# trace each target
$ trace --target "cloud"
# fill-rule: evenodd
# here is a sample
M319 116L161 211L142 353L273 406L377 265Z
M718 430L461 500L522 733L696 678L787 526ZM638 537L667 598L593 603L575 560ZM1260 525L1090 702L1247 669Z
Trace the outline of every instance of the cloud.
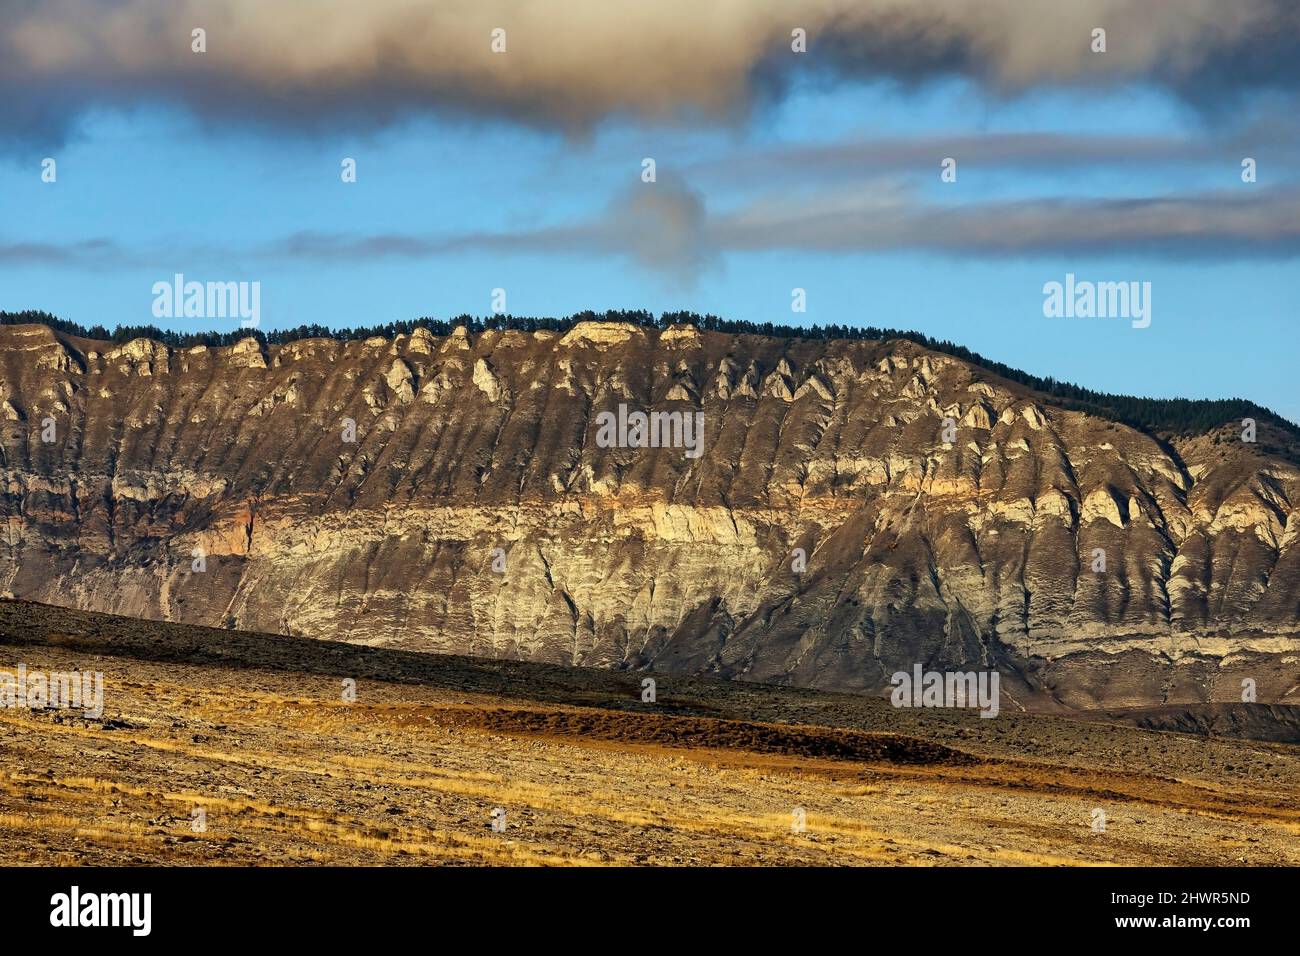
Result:
M942 157L956 157L964 170L985 169L1055 171L1074 168L1172 167L1215 164L1221 168L1235 168L1243 156L1267 157L1270 165L1300 161L1300 129L1255 123L1230 137L1207 138L1166 135L1112 135L1088 133L1031 132L945 133L752 147L692 165L685 170L693 178L728 184L808 180L824 186L834 181L867 177L902 170L922 171L932 178Z
M860 255L913 252L986 260L1071 255L1095 257L1282 261L1300 257L1300 187L1242 186L1237 190L1136 198L1043 198L946 204L916 198L894 180L877 180L874 189L829 190L810 196L779 193L712 215L700 195L679 179L661 174L658 184L642 184L614 198L600 213L584 220L527 230L439 234L299 232L254 248L204 244L187 248L173 240L127 254L106 239L61 244L0 242L0 267L33 263L91 269L124 262L153 263L183 259L216 263L258 258L342 265L380 260L421 261L468 254L578 257L587 262L600 257L620 257L679 285L691 286L708 270L721 267L726 255L773 252Z
M1254 192L1244 198L1240 193L1219 192L1145 198L1035 199L947 205L901 201L895 198L853 201L853 196L825 197L819 202L780 201L759 203L709 224L709 240L727 251L793 250L844 253L919 251L978 258L1032 257L1071 254L1111 257L1194 257L1280 259L1300 256L1300 190L1290 187Z
M86 268L105 268L123 264L128 259L114 241L104 238L97 238L66 243L25 241L19 242L0 242L0 266L22 265L70 266Z
M447 0L437 3L384 0L12 0L0 9L0 129L29 139L54 140L87 108L174 101L212 119L261 122L282 128L337 129L339 124L374 127L422 111L502 118L567 130L584 130L614 114L674 121L742 117L761 99L780 95L796 74L918 82L946 76L965 76L998 94L1051 84L1090 86L1150 82L1196 102L1272 87L1294 97L1300 85L1300 8L1288 0L1179 0L1077 0L1067 4L996 0L775 0L660 0L646 5L604 0ZM808 31L809 52L795 55L789 48L792 28ZM1107 53L1092 53L1089 36L1095 26L1107 29ZM191 52L191 29L207 30L207 53ZM491 52L491 30L506 29L506 53Z
M477 233L438 237L297 235L267 251L294 259L422 258L473 252L532 255L621 255L644 267L689 284L728 254L772 251L841 254L912 252L987 259L1057 256L1248 259L1288 259L1300 256L1300 188L1241 189L1250 193L1216 192L1145 198L1036 199L948 205L914 200L890 185L864 196L860 190L760 200L719 216L708 216L701 198L682 183L645 185L611 203L603 215L578 224L512 233Z
M696 281L702 272L717 265L720 259L707 234L708 218L703 198L678 177L661 175L657 183L632 189L613 204L607 214L605 230L613 248L624 250L634 261L647 268L674 276L688 285Z
M688 285L719 260L706 235L708 219L702 197L673 174L660 174L657 183L637 185L614 198L600 216L574 224L503 233L480 232L443 236L418 236L391 233L366 236L352 236L315 232L296 233L264 250L269 254L292 259L348 261L379 258L424 259L442 255L479 252L525 254L555 254L585 256L617 255Z

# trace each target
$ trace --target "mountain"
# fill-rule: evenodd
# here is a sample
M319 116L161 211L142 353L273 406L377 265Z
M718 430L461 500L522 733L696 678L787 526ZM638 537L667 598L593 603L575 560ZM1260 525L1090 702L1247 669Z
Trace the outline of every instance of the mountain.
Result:
M1300 701L1300 441L1274 419L1257 421L1257 442L1244 441L1241 421L1179 434L1140 430L916 341L782 337L583 321L566 330L415 331L360 340L306 339L271 345L250 337L228 346L173 347L148 338L110 344L37 325L0 326L1 589L7 596L131 616L418 649L881 693L895 670L998 668L1014 705L1036 707L1142 706L1241 699L1243 679L1254 680L1260 702ZM634 412L681 412L678 447L605 447ZM699 456L688 446L695 412L703 413Z

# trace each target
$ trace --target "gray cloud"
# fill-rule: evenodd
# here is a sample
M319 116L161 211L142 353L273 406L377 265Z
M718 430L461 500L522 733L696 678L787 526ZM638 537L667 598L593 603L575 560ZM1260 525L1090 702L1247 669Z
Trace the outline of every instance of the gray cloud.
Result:
M360 237L314 232L297 233L265 250L268 254L295 259L344 261L377 258L424 259L442 255L469 252L622 256L650 270L688 282L718 263L718 252L707 238L708 221L703 198L673 174L660 174L658 183L641 185L617 196L600 217L579 223L508 233L477 233L425 237L391 233Z
M114 243L101 239L63 244L0 242L0 266L38 263L88 269L128 261L153 263L183 258L211 262L264 258L342 264L391 259L419 261L463 254L617 257L688 286L730 254L769 252L836 254L927 253L955 257L992 259L1074 255L1100 257L1282 261L1300 256L1300 186L1270 188L1242 185L1239 190L1139 198L1054 198L943 204L916 199L893 182L880 181L870 193L857 188L802 197L780 194L712 215L700 195L678 179L661 177L659 183L641 185L615 198L600 214L582 221L527 230L436 235L299 232L257 248L192 247L171 241L127 257Z
M853 203L852 197L809 203L779 201L755 205L710 224L709 237L720 248L731 251L792 250L834 252L924 251L971 257L1029 257L1063 254L1133 257L1291 258L1300 253L1300 191L1289 188L1258 191L1247 196L1225 192L1149 198L1041 199L977 203L949 206L890 200Z
M1220 192L1145 198L1039 199L945 205L916 201L891 186L865 196L859 191L832 192L813 197L761 200L725 214L709 216L699 196L679 182L641 187L611 204L602 216L572 225L512 233L485 233L425 238L397 235L362 237L299 235L267 251L277 255L306 259L421 258L482 251L510 254L617 255L688 283L729 253L782 251L852 254L910 251L973 258L1026 258L1067 254L1107 257L1287 259L1300 255L1300 189L1242 187L1243 193Z
M942 157L956 157L964 170L992 169L1057 170L1079 167L1096 168L1211 165L1234 170L1245 155L1275 167L1300 160L1300 130L1290 127L1258 124L1223 138L1040 132L955 133L863 138L831 142L746 148L730 155L694 164L685 171L693 178L729 184L808 180L823 186L834 181L912 169L932 178Z
M97 238L65 243L32 241L10 242L0 241L0 265L32 265L71 266L87 268L104 268L121 265L128 260L122 250L111 239Z
M1047 84L1096 86L1149 81L1196 102L1273 87L1292 97L1300 87L1300 8L1288 0L1178 0L1075 0L1069 4L1004 0L781 0L659 0L651 5L575 0L414 3L406 0L42 0L11 0L0 9L0 130L40 142L58 138L85 107L162 101L184 104L204 117L336 130L340 124L374 126L426 110L504 118L578 131L614 114L670 120L738 118L764 97L779 96L797 71L829 78L882 77L910 83L952 75L969 77L995 93L1010 93ZM1088 49L1091 29L1108 30L1108 52L1096 55ZM790 32L795 26L808 30L809 52L790 52ZM495 26L507 29L507 53L491 53L488 36ZM208 53L190 52L190 30L207 30Z

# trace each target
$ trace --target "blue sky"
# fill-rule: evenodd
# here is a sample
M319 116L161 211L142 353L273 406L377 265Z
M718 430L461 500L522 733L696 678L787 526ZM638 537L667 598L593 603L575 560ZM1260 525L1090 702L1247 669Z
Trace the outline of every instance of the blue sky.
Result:
M1111 391L1153 396L1248 397L1300 422L1300 403L1290 370L1297 316L1296 201L1294 117L1263 93L1230 110L1214 109L1142 77L1102 87L1039 82L1008 93L972 77L939 76L904 86L891 78L795 76L780 91L719 117L645 116L614 110L578 131L481 109L420 109L391 122L334 122L303 127L273 118L250 121L148 94L70 108L63 124L24 134L0 154L0 310L42 309L84 324L157 324L185 330L233 327L237 319L155 319L151 286L181 271L188 279L261 282L263 329L315 322L339 327L488 311L493 288L505 288L511 314L554 315L609 308L684 309L758 321L891 326L947 338L1015 367ZM1042 286L1069 272L1085 280L1151 282L1152 324L1144 330L1115 319L1045 319ZM939 161L950 154L959 161L956 183L940 182ZM1258 183L1241 182L1241 156L1259 161ZM342 158L357 159L358 182L340 182ZM41 182L41 159L57 159L57 183ZM807 314L790 312L794 287L807 290ZM642 158L656 159L658 182L641 182Z

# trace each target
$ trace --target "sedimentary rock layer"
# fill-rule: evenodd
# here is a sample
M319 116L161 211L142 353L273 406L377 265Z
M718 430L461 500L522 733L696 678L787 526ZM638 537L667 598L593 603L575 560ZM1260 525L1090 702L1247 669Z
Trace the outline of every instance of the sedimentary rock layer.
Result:
M999 667L1013 700L1081 706L1240 698L1242 678L1255 679L1260 701L1296 700L1300 661L1300 469L1243 441L1234 427L1171 442L1073 410L981 368L911 343L790 339L584 322L568 332L427 333L346 342L320 339L266 347L249 338L229 348L172 349L144 338L120 345L68 337L41 326L0 327L0 591L26 599L151 618L500 657L720 675L878 693L896 669ZM596 417L621 405L634 410L704 414L703 455L692 459L679 447L600 447Z

